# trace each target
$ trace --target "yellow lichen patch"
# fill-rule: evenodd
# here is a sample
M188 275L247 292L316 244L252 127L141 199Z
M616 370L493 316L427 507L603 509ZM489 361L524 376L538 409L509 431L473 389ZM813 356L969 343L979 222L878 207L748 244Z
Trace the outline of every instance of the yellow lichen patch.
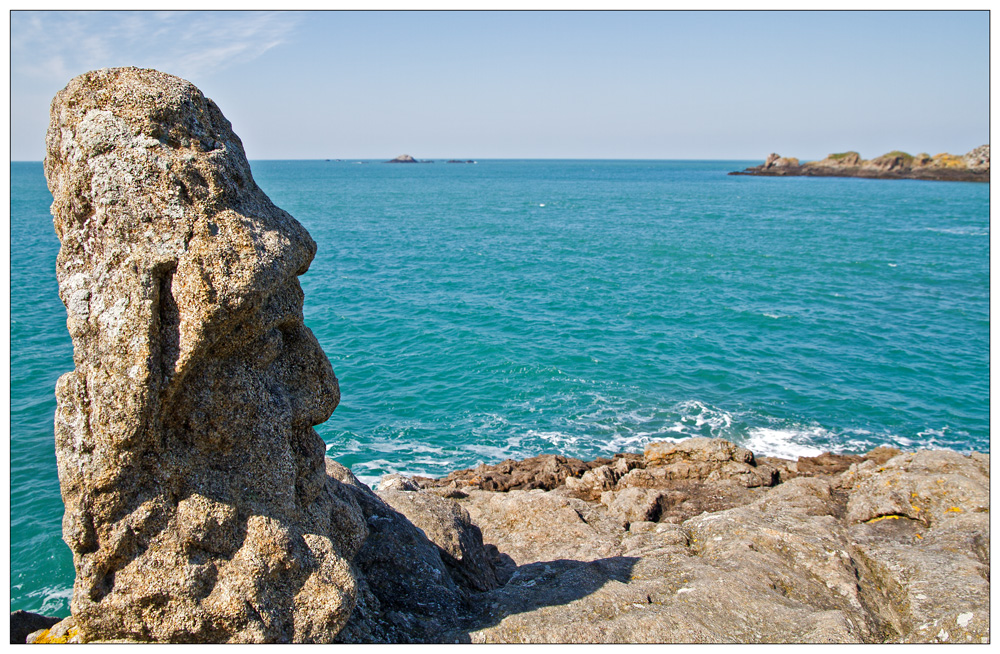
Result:
M921 510L921 508L920 507L915 505L911 505L911 509L915 512L920 512Z
M885 515L887 516L882 516L875 518L866 521L867 524L871 524L877 522L888 519L898 519L903 516L897 515Z
M934 156L934 164L941 167L950 168L965 168L966 166L964 160L960 157L946 153L941 153Z
M963 512L963 509L954 506L949 508L946 512L954 512L959 513Z
M922 535L918 534L915 534L915 538L923 540L922 539Z
M73 637L77 635L79 631L77 627L71 627L62 637L50 636L51 630L46 630L35 639L34 644L67 644Z

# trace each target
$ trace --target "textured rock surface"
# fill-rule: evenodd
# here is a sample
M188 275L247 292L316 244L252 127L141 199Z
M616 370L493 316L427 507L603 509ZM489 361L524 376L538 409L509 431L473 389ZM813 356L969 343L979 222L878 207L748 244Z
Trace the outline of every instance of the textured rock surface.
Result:
M59 618L48 617L35 613L18 610L11 613L10 618L10 644L24 644L28 636L34 632L49 629L59 621Z
M770 154L762 165L730 173L734 175L787 176L826 176L894 179L919 179L941 181L989 181L989 144L975 148L964 155L959 156L943 153L933 156L923 153L914 156L904 152L894 151L869 160L862 159L858 153L853 151L828 155L824 160L800 163L798 159L781 157L774 153Z
M53 100L44 169L53 198L52 213L61 245L56 270L74 347L75 368L57 383L56 448L65 515L62 532L73 553L77 577L71 607L82 640L233 641L330 641L347 621L355 602L355 580L349 564L366 531L361 512L324 472L324 444L312 427L328 418L340 400L331 365L302 319L302 293L297 279L310 265L316 246L302 226L270 201L254 182L241 143L216 105L187 81L151 70L126 68L95 71L73 79Z
M527 490L538 489L551 490L563 484L567 478L577 477L595 467L611 463L611 459L598 459L592 462L585 462L574 458L549 454L529 458L520 461L506 460L498 464L489 465L483 464L475 468L452 472L446 477L438 480L421 477L414 478L423 488L452 488L460 490L471 489L505 492L511 490ZM633 460L642 458L632 454L626 454L615 457Z
M467 510L489 548L495 548L494 562L503 586L473 596L458 639L485 642L987 642L989 635L988 456L943 452L904 453L883 447L864 455L823 455L791 461L757 458L747 450L721 440L691 439L652 444L641 459L621 457L594 467L551 490L488 492L467 485L456 502ZM419 480L426 490L405 492L412 497L440 490ZM647 484L622 484L640 473Z
M438 547L440 554L452 577L460 587L478 591L487 591L499 586L496 574L484 547L481 531L472 521L468 512L453 500L431 493L413 492L421 490L415 486L407 490L379 490L378 494L384 501L406 517L412 524L424 532L425 536Z
M440 549L425 533L356 478L348 469L328 458L325 465L331 477L342 482L340 489L348 494L360 507L368 532L353 562L357 577L362 585L359 604L337 641L344 642L448 642L456 638L463 601L462 577L456 582L442 558ZM431 500L443 499L428 493Z

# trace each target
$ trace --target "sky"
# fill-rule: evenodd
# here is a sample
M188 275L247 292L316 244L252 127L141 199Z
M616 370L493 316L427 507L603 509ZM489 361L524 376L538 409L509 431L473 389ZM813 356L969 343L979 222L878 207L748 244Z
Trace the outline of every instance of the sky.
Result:
M855 150L868 159L892 150L963 153L989 141L989 20L987 12L240 12L15 11L11 13L11 160L42 160L50 99L74 76L96 68L130 65L155 68L190 80L219 105L253 159L391 158L404 153L420 158L558 158L763 160L769 152L815 160L833 152Z

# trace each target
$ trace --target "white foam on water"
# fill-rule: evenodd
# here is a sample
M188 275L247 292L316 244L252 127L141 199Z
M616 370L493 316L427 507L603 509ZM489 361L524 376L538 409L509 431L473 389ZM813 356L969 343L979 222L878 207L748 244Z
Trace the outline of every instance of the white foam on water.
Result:
M419 453L426 454L445 454L441 448L414 442L387 440L373 440L369 445L370 450L381 453L388 453L404 451L415 454Z
M27 597L42 597L42 604L39 610L41 614L49 614L64 609L72 598L73 594L73 587L50 586L31 591L26 594Z
M929 231L955 235L982 236L988 236L990 232L988 229L984 230L980 227L971 227L943 228L925 228Z
M771 456L793 460L803 456L816 456L826 451L807 444L811 440L828 435L826 430L820 427L805 429L778 429L762 427L754 427L749 430L748 439L741 444L752 451L755 455Z
M538 438L557 446L572 446L579 442L580 438L578 435L574 435L559 431L550 430L546 431L528 430L525 435L528 437Z
M509 448L491 445L475 444L463 445L464 450L472 452L482 457L489 462L498 461L509 458L513 458Z
M681 414L681 420L678 424L683 428L678 431L686 431L692 425L697 428L707 425L710 429L713 435L718 431L728 430L732 424L733 416L729 412L703 403L697 400L686 400L675 405L671 410Z

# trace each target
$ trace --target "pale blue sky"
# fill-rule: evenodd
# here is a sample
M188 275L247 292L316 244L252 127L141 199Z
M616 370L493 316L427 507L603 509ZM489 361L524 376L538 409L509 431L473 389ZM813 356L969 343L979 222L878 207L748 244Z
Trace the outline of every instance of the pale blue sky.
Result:
M389 158L405 152L420 158L547 158L762 159L771 151L808 160L852 148L869 158L891 150L963 153L989 140L988 12L121 12L13 12L11 19L12 159L41 160L50 98L74 76L94 68L129 65L155 68L189 79L216 101L242 139L250 159Z

